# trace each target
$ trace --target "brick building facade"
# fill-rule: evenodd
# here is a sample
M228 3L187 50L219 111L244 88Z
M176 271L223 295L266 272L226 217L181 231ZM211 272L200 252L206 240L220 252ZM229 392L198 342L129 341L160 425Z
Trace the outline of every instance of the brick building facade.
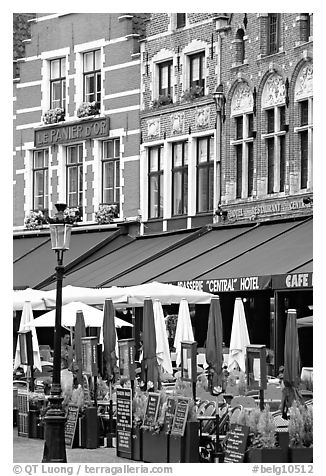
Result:
M31 37L24 40L25 50L24 57L20 59L20 71L14 82L14 227L23 227L25 216L32 210L44 210L53 213L53 204L62 201L79 210L84 223L94 223L95 214L101 203L117 206L117 219L122 220L137 216L139 205L139 116L140 71L139 40L143 34L144 14L77 14L49 15L39 14L28 22ZM80 111L81 103L94 103L96 108ZM96 129L104 119L106 130L98 133ZM14 18L19 27L19 19L16 14ZM68 139L66 134L70 126L71 132ZM55 107L59 111L54 119Z

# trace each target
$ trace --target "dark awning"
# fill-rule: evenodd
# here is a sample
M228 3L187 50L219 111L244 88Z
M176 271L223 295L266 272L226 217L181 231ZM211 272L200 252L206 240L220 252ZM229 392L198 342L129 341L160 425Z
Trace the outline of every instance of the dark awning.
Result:
M21 289L27 287L36 288L48 280L53 279L54 272L56 264L56 256L51 247L51 242L48 234L47 236L42 236L30 238L29 237L19 238L14 237L14 249L16 248L18 255L18 248L24 250L24 254L18 259L14 260L13 271L13 280L15 289ZM115 229L92 232L78 232L74 230L71 237L70 248L64 255L64 264L67 269L73 264L77 263L84 258L97 249L103 246L115 236L120 234L120 230ZM32 248L27 249L29 243Z
M29 236L23 235L18 237L14 239L13 244L13 259L14 263L23 258L27 254L31 253L46 242L50 242L50 237L48 233L46 235L34 236Z
M135 281L131 284L142 284L142 275L137 278L137 269L141 270L147 263L161 256L166 256L176 248L181 249L182 245L198 236L199 232L191 230L177 233L172 233L162 234L155 236L144 236L135 238L129 243L113 252L103 249L103 253L95 259L92 258L66 274L64 285L70 285L92 287L98 287L113 286L112 280L119 281L119 285L125 285L129 282L123 280L123 275L131 270L136 273Z

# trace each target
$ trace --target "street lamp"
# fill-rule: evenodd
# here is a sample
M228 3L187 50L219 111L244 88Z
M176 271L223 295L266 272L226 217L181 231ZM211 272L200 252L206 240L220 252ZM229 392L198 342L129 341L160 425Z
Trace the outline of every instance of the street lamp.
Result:
M214 99L216 107L216 140L215 144L216 156L216 169L214 175L214 189L216 193L215 203L217 203L217 207L216 212L221 205L221 161L222 139L222 123L225 119L225 96L223 90L223 85L219 84L213 94ZM218 212L216 216L219 216Z
M72 225L65 221L64 212L66 208L66 204L56 204L57 213L54 218L49 219L52 249L55 250L57 256L56 277L56 311L55 316L54 339L53 376L49 401L49 406L44 418L45 424L45 442L42 462L55 463L67 463L64 432L66 418L62 407L61 384L60 380L61 372L61 319L62 297L62 284L64 272L63 259L63 255L64 251L69 249L69 245Z

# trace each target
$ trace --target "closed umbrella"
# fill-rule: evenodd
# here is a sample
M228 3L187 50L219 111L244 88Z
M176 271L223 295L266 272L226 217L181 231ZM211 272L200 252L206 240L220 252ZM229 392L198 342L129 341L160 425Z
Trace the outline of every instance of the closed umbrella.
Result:
M206 361L209 366L212 377L212 390L217 387L220 387L220 391L222 391L222 383L223 345L223 332L221 311L219 297L214 297L211 301L209 312L206 345Z
M158 363L167 373L172 374L173 372L168 340L166 328L162 306L159 300L154 300L153 308L155 328L156 342L156 354Z
M76 376L78 384L82 384L83 379L82 372L82 337L86 337L86 330L84 316L82 311L77 311L76 315L75 332L74 344L75 348L75 352L77 367L77 374Z
M107 298L105 301L103 313L103 374L104 378L110 382L114 380L115 375L117 371L117 366L116 343L117 339L114 318L115 313L112 300Z
M304 401L299 391L298 387L300 380L301 364L299 350L299 343L297 327L297 314L295 309L289 309L286 324L284 350L284 364L283 383L281 409L283 418L287 418L287 411L294 401L296 400L301 403Z
M149 387L148 382L152 382L155 390L157 388L158 376L158 368L156 354L156 337L155 328L153 307L153 303L151 299L146 298L144 301L143 320L143 356L141 365L142 371L142 379L145 384Z
M188 303L186 299L181 299L179 307L178 317L176 329L174 342L174 346L176 350L176 364L178 367L181 363L181 341L194 341L193 329L192 328L189 310Z
M228 366L229 370L232 370L238 366L245 373L245 366L246 348L250 343L246 320L244 308L241 298L236 298L235 302L232 326L230 343L229 350L229 357Z
M30 301L25 301L23 308L20 324L19 331L27 330L31 330L32 334L33 357L34 363L34 367L35 367L42 372L41 360L40 357L38 341L35 327L30 327L26 324L33 321L33 315L32 306ZM14 365L14 370L18 368L21 364L20 347L19 338L17 342ZM25 373L27 368L27 367L23 365Z

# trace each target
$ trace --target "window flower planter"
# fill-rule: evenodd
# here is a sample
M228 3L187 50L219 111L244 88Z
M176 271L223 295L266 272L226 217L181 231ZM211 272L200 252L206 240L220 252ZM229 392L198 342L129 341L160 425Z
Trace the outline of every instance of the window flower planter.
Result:
M152 109L156 109L162 106L170 105L173 102L171 96L167 95L168 96L162 95L161 94L158 98L153 100L152 105Z
M113 220L113 219L118 217L118 207L116 204L110 205L104 204L100 204L98 211L95 214L95 220L96 220L98 224L110 224Z
M41 210L33 211L32 209L26 216L24 220L24 224L26 229L32 230L39 229L43 228L43 225L45 225L48 223L47 219L47 215Z
M186 90L185 90L182 96L182 101L186 102L190 102L194 100L203 96L204 96L204 92L203 87L199 86L194 86L190 88Z
M46 111L43 117L43 123L46 124L53 124L61 122L65 120L65 111L63 108L57 107L59 108L50 109Z
M83 102L79 107L77 111L77 116L78 118L82 118L97 115L100 113L100 105L98 102L92 101L94 102Z

